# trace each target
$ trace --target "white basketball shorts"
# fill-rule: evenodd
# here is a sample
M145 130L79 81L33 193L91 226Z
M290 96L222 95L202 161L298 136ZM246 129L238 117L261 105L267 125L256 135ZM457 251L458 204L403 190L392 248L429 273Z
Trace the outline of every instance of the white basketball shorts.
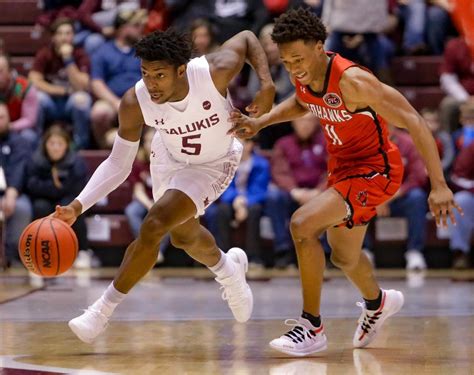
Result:
M236 138L228 154L222 158L208 163L198 164L190 164L176 161L168 152L158 132L157 131L152 142L150 160L150 170L152 179L153 191L153 197L155 202L159 200L167 190L175 189L180 191L189 196L196 206L197 212L196 217L203 215L207 207L218 198L227 188L230 184L234 176L240 162L243 146Z

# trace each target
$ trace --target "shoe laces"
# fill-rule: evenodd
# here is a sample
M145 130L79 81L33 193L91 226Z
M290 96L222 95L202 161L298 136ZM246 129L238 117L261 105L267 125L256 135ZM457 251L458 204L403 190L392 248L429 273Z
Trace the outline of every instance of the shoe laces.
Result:
M307 328L307 327L301 324L298 320L294 319L286 319L284 323L288 326L293 327L293 328L283 335L291 339L295 343L301 343L307 339L311 340L316 336L316 332Z
M221 285L220 290L222 290L222 299L228 302L230 306L232 306L240 304L240 301L245 298L246 290L246 284L240 280L236 280L230 284L226 285Z
M369 313L370 310L366 309L365 303L361 302L357 302L356 305L362 308L363 311L358 321L361 327L362 331L368 334L371 329L373 329L377 321L380 317L382 313L381 309L373 313Z

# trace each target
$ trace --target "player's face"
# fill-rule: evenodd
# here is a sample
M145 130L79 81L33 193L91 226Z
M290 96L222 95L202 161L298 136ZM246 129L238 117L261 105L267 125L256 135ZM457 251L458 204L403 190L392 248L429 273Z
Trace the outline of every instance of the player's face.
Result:
M301 84L308 85L313 81L319 78L321 69L320 68L324 51L322 42L314 42L299 40L281 44L278 45L281 59L287 71L290 73L292 80L297 79Z
M177 87L184 78L186 70L186 66L182 65L177 68L169 63L161 61L147 61L143 60L141 64L142 77L149 93L152 101L157 104L162 104L171 101L178 100L176 97Z

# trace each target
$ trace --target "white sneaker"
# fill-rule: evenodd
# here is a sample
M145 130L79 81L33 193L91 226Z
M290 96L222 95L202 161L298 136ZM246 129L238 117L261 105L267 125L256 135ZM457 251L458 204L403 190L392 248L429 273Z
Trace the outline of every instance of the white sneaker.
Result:
M77 257L74 262L74 268L79 269L89 269L91 268L92 260L92 251L88 250L80 250Z
M280 337L271 341L269 345L274 349L289 355L298 356L304 356L325 350L327 347L327 339L322 325L316 329L307 319L300 317L299 320L291 319L285 320L285 324L293 327L292 329Z
M400 310L404 303L404 297L401 291L394 290L382 290L382 301L379 309L375 311L365 309L365 303L361 302L356 303L363 310L358 322L359 322L353 340L353 346L360 348L364 347L371 343L376 337L381 327L386 319Z
M423 254L418 250L410 250L406 251L405 255L406 263L406 269L409 270L425 270L427 267Z
M68 325L80 340L86 343L91 344L107 327L109 318L101 312L94 309L90 306L83 314L69 321Z
M245 322L249 320L253 310L253 295L251 290L246 281L246 273L248 270L248 261L247 256L242 249L233 247L227 252L227 256L235 263L235 271L232 276L222 279L217 277L215 280L222 285L220 289L223 289L222 296L223 300L227 301L235 319L239 322Z

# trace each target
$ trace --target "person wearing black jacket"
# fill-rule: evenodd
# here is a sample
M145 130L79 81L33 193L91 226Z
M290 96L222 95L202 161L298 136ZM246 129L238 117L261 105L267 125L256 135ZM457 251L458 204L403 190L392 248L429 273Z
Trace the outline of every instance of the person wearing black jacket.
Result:
M3 102L0 102L0 212L2 220L6 220L6 236L5 241L6 257L8 265L19 263L19 257L17 249L18 241L23 230L31 220L31 205L30 201L26 195L22 194L25 180L25 169L28 158L29 142L20 135L10 131L10 120L8 108Z
M80 192L87 182L87 169L84 160L75 152L71 150L71 139L67 131L58 125L53 125L43 134L41 145L32 156L27 168L26 188L33 204L33 215L34 219L46 216L54 212L56 205L63 205L69 203ZM79 218L72 227L78 237L80 250L88 249L87 236L87 231L84 218Z

